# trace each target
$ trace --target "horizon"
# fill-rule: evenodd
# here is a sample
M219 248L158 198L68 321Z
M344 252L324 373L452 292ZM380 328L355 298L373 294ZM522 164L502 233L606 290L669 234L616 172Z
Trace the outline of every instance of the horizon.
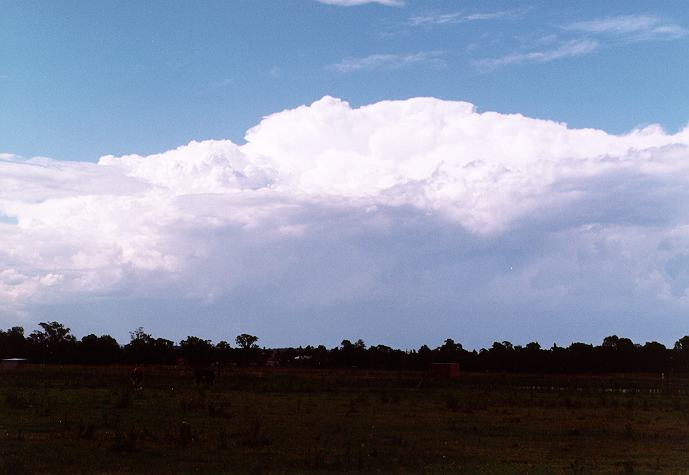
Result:
M221 3L151 2L139 5L5 1L0 31L0 329L58 320L78 334L110 334L120 341L138 326L174 342L191 335L215 341L250 332L268 347L340 343L342 338L414 349L450 338L470 348L486 348L494 341L567 345L621 335L639 343L657 341L669 347L689 331L689 211L689 97L687 91L689 12L682 2L621 1L539 4L381 0L268 0Z
M433 351L443 348L450 341L458 350L474 353L478 353L489 350L497 344L523 350L536 343L541 351L551 351L557 348L562 349L570 349L575 345L584 345L593 348L602 348L610 344L607 340L618 340L624 343L630 342L635 348L640 349L650 345L660 344L669 351L678 351L678 347L684 344L684 340L689 339L689 335L680 336L671 346L653 340L642 342L633 340L617 334L608 335L599 343L588 341L573 341L566 345L559 345L555 343L549 346L535 340L522 342L502 341L495 340L489 345L482 347L465 347L461 342L449 337L436 344L423 343L416 347L398 347L387 345L383 342L367 342L362 339L352 338L344 338L338 343L334 345L314 344L301 344L274 347L262 345L260 336L243 333L234 337L220 338L204 338L191 334L177 340L147 332L147 328L139 327L131 330L128 335L128 339L125 343L121 339L107 333L88 332L82 335L76 335L62 323L57 321L38 323L33 330L19 325L14 325L6 329L0 328L0 333L9 334L16 328L22 328L24 338L28 341L32 334L49 333L43 325L64 330L65 334L61 337L63 343L66 336L74 337L74 342L80 342L85 338L90 336L103 337L112 337L121 348L145 334L155 340L159 339L168 340L174 348L179 348L185 340L198 338L204 342L216 347L221 343L228 343L230 348L237 349L242 348L237 341L240 337L247 336L252 338L256 348L265 350L300 349L317 348L322 346L331 351L342 347L346 341L350 345L357 345L362 344L362 348L367 349L383 346L395 351L402 351L406 353L416 352L425 347ZM685 347L679 351L686 351Z

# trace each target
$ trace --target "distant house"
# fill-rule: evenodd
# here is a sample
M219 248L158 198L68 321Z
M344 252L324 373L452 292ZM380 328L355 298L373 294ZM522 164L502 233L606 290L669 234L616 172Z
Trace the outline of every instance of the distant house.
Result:
M459 377L460 373L460 368L459 363L431 363L429 370L429 374L432 378L443 379L455 379Z
M25 365L29 361L25 358L6 358L1 360L0 365L1 369L13 369L21 367Z

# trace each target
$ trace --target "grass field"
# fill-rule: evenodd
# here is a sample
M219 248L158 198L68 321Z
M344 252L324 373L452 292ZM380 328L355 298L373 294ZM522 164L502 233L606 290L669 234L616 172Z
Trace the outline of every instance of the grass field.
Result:
M674 377L670 391L661 392L658 375L551 376L484 374L463 374L458 381L422 381L422 373L273 369L224 369L213 386L197 387L190 370L170 367L147 368L141 389L132 389L128 379L130 367L48 367L31 366L0 372L0 467L5 473L58 472L177 472L410 471L485 473L522 472L542 473L635 472L689 472L689 380Z

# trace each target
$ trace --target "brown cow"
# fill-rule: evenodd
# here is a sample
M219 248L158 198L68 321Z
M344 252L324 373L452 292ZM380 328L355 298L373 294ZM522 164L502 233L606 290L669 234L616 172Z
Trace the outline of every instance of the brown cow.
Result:
M140 389L142 386L142 382L144 374L144 370L142 366L138 365L134 367L130 373L130 382L133 388Z

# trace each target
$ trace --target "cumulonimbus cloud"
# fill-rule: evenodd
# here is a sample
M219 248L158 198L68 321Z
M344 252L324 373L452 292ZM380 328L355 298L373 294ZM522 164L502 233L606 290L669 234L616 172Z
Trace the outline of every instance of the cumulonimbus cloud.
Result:
M339 99L326 97L312 104L269 115L247 132L245 145L224 141L194 142L156 155L103 156L97 164L0 156L0 260L0 299L5 309L59 301L75 301L85 296L178 295L190 300L211 301L240 293L313 309L368 300L379 302L432 301L455 305L458 298L478 314L496 303L485 295L499 291L503 302L576 307L595 289L608 288L620 307L642 295L647 299L686 305L689 298L689 274L682 264L689 254L689 210L679 204L689 202L689 128L671 135L654 125L619 136L594 129L571 129L561 123L496 112L478 113L470 103L424 98L383 102L356 108Z

